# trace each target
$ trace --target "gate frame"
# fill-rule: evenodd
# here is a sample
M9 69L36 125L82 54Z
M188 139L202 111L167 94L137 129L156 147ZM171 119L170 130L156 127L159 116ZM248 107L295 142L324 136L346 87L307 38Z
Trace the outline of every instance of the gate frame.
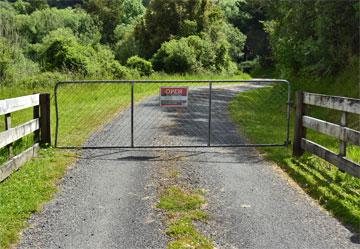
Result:
M232 147L236 148L245 147L287 147L291 144L290 135L290 119L292 102L291 101L291 84L288 80L280 79L255 79L251 80L78 80L58 81L55 85L54 90L56 119L55 138L55 142L54 146L57 148L66 149L117 149L138 148L136 149L163 148L221 148ZM208 138L207 145L184 145L174 146L170 145L158 146L135 146L134 141L134 87L136 83L180 83L208 83L209 97L208 124ZM278 83L287 84L288 91L287 102L287 109L286 118L287 122L286 135L286 140L281 144L241 144L215 145L211 144L211 132L212 110L212 83ZM131 114L131 145L129 146L75 146L58 146L59 113L58 100L58 90L59 86L67 84L100 84L98 83L107 84L131 84L131 104L130 108Z

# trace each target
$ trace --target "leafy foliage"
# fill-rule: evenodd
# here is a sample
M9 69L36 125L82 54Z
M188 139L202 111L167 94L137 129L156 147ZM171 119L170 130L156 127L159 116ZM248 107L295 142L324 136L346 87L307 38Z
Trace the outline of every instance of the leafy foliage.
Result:
M211 2L207 0L180 0L176 1L160 0L154 0L150 2L143 19L135 28L135 36L141 45L143 55L149 57L160 48L162 43L170 40L175 37L187 36L187 35L199 33L205 30L205 26L209 23L209 14L213 8L215 8Z
M56 69L73 71L83 73L87 73L88 71L86 57L85 53L86 47L85 47L78 43L77 39L69 29L59 29L49 33L44 39L42 43L35 47L45 70L54 70Z
M195 72L199 73L209 71L215 72L234 71L234 66L229 55L229 47L227 42L216 44L212 43L208 35L203 34L203 38L196 36L191 36L177 40L173 40L164 43L154 56L152 60L156 70L163 70L168 73L178 73Z
M31 76L39 72L39 68L37 64L30 60L25 57L19 47L11 45L9 41L5 39L0 37L0 83L15 83L19 81L23 78L27 76Z
M103 42L114 43L115 41L114 31L117 26L123 23L125 24L129 24L139 16L143 14L144 10L141 0L89 0L85 2L84 8L95 16L100 20L102 24Z
M296 73L308 73L318 75L334 73L338 72L349 60L352 54L358 54L359 50L359 31L358 27L359 19L356 15L355 1L323 1L318 0L314 1L278 2L278 18L271 22L267 22L267 30L270 35L274 56L283 72Z
M66 9L48 8L43 10L38 10L29 15L21 15L17 16L17 24L19 32L31 43L39 43L50 32L60 28L68 28L84 43L98 43L100 39L100 32L95 22L88 13L83 10L75 9Z
M122 24L117 26L114 33L117 41L114 48L117 59L122 63L126 63L127 59L131 57L139 54L139 45L135 38L133 31L134 29L134 24Z
M130 57L127 61L127 63L126 65L130 68L136 69L140 74L142 76L148 76L152 74L153 72L152 62L146 60L142 58L137 56L132 56L134 57Z
M171 73L204 73L208 72L231 73L240 68L248 71L259 66L268 67L275 63L282 75L306 74L317 75L335 74L341 70L346 63L351 63L350 58L359 54L359 30L357 26L360 16L360 4L354 0L326 1L319 0L309 1L299 1L225 0L220 1L204 0L70 0L14 0L0 2L0 33L2 49L6 48L1 61L1 81L11 81L18 77L12 77L23 71L32 75L40 70L94 77L118 78L135 74L147 75L151 73L150 59L156 70ZM11 51L15 51L19 59L15 59ZM21 66L22 70L17 70L14 66Z
M34 48L39 56L39 60L40 60L44 69L52 71L57 70L65 72L75 72L81 75L103 78L124 78L132 72L119 64L118 60L117 62L113 53L107 46L99 45L92 46L90 45L84 45L79 42L69 29L59 29L49 33L43 40L42 44L37 44Z
M246 41L244 49L244 59L248 65L252 61L257 61L257 58L260 57L260 63L264 66L268 66L272 63L271 52L268 35L265 31L263 25L263 21L271 20L268 16L269 12L276 11L276 7L275 3L270 9L269 4L270 1L252 0L224 0L219 2L219 5L224 12L228 22L238 29L246 35ZM277 15L273 13L274 19Z

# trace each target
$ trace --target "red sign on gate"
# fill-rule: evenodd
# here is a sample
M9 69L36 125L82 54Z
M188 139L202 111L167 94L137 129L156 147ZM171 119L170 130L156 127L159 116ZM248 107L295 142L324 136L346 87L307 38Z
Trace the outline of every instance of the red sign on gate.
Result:
M187 107L188 103L188 87L160 87L160 106L163 107Z

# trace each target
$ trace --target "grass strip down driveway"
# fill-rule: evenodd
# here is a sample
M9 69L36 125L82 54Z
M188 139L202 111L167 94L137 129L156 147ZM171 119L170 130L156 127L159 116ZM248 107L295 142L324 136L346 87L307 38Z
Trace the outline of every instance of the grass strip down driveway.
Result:
M195 249L214 249L214 243L195 228L194 221L206 222L208 218L208 213L200 208L207 203L201 190L185 189L182 187L175 185L171 186L167 186L161 193L159 203L157 207L163 211L167 218L167 227L166 234L172 239L169 243L167 247L169 249L194 248Z

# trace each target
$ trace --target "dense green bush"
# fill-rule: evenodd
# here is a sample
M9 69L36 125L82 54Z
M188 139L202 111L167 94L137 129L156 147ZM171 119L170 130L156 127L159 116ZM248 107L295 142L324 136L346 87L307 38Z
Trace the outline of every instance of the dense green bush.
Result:
M281 1L276 5L272 5L268 12L275 10L276 15L272 14L274 20L266 22L266 29L269 33L274 56L278 64L278 68L285 74L293 74L320 75L333 74L344 68L349 62L352 55L359 53L359 19L356 8L358 1L328 1L317 0L313 1L297 1L291 2L285 1Z
M0 1L0 10L11 11L15 11L14 7L8 2L6 1Z
M143 14L144 10L141 0L88 0L84 2L84 8L95 17L100 20L100 24L102 27L102 31L103 35L102 40L103 42L112 44L116 42L115 37L114 31L117 26L123 24L129 24L133 22L137 17Z
M124 66L117 62L114 62L111 66L111 71L113 80L114 79L136 79L140 78L140 75L138 71L134 69L130 69Z
M108 46L101 45L97 45L92 48L94 49L89 50L88 59L88 75L93 78L119 79L123 79L127 78L138 77L139 73L135 69L133 70L121 65L116 59L112 51Z
M5 78L6 72L13 60L14 60L15 54L14 48L10 46L6 40L7 39L2 38L1 40L0 38L0 79L2 80Z
M41 62L42 66L45 70L53 70L72 71L85 74L89 73L88 67L86 53L89 53L89 48L80 44L70 29L57 29L59 30L52 31L46 36L44 38L41 44L37 44L34 48L38 54L38 58Z
M15 45L10 43L7 39L0 37L0 84L3 83L9 84L10 83L16 83L25 77L29 75L33 75L39 72L39 66L32 61L26 58L19 47Z
M196 56L194 48L190 47L185 37L179 40L173 40L164 43L154 56L152 60L155 69L159 71L159 70L163 70L168 73L182 73L189 72L193 71L196 63Z
M34 88L45 87L54 86L56 82L64 80L68 80L70 77L70 75L64 74L57 72L43 72L38 74L22 78L19 82L19 84L25 87L30 89Z
M94 44L99 42L101 36L97 25L90 15L83 10L79 9L68 9L46 8L47 9L37 10L30 15L17 15L17 26L20 33L31 43L40 43L44 37L52 31L62 28L67 28L71 29L74 35L84 44Z
M128 59L126 65L130 68L135 69L139 72L141 76L148 76L152 74L153 72L153 67L151 62L144 59L138 56L133 56Z
M196 36L191 36L177 40L173 40L164 43L154 56L152 60L155 70L163 70L168 73L176 73L195 72L200 73L209 71L216 72L234 72L236 69L229 55L229 44L224 40L221 42L214 44L206 34L202 34L202 37Z
M166 42L174 38L186 37L190 35L196 35L202 32L206 32L212 30L212 26L222 22L225 20L220 16L213 15L218 9L216 5L210 0L191 0L193 1L183 0L172 1L164 0L151 0L143 18L136 26L134 31L136 40L138 41L141 49L141 53L145 58L149 58L160 48L163 42Z
M230 45L229 52L231 57L235 62L239 63L243 61L245 44L247 37L231 24L224 24L223 29L228 41Z
M139 54L139 45L137 41L134 36L133 30L134 28L134 24L123 24L117 26L114 32L115 34L115 38L117 41L114 48L116 56L117 59L123 64L127 62L128 58Z
M0 37L5 38L13 43L19 43L21 40L20 35L17 29L16 22L16 12L12 10L2 9L0 5Z
M134 74L134 70L130 70L123 66L117 61L111 49L107 46L98 44L93 46L80 44L70 29L59 29L49 33L44 39L42 43L34 45L34 50L37 55L38 59L41 63L44 70L55 71L69 72L93 78L104 78L108 79L115 78L123 78L128 76Z

